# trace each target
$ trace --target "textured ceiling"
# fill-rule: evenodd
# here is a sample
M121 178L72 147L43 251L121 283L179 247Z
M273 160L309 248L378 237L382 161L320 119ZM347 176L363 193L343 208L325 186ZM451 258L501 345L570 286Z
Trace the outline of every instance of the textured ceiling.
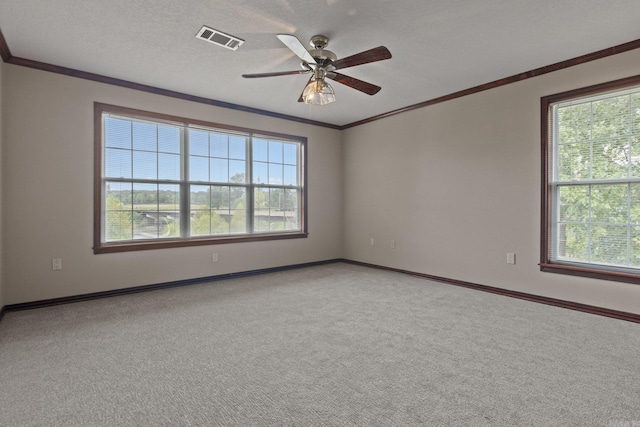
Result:
M13 56L93 73L215 100L341 126L496 80L631 41L640 39L640 10L637 0L328 0L238 0L234 1L218 0L0 0L0 29ZM330 38L329 49L340 58L382 45L392 51L392 59L341 70L345 74L381 86L382 90L373 97L334 82L337 102L321 107L296 102L309 76L295 75L250 80L241 78L241 74L300 69L299 60L275 37L279 33L295 34L305 45L313 34L324 34ZM203 24L245 39L245 44L235 52L197 39L195 35Z

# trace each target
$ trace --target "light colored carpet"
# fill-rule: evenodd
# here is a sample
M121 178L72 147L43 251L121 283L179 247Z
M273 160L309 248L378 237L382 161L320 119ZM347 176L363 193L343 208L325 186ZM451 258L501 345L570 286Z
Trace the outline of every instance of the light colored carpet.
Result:
M340 263L315 267L6 314L0 325L0 426L414 426L592 426L623 427L640 425L640 325L423 280L405 275Z

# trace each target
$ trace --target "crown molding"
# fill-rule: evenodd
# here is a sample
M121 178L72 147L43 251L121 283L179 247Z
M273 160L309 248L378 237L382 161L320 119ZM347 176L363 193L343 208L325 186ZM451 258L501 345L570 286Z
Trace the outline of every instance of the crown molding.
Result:
M0 28L0 57L5 63L10 61L12 57L11 53L3 34Z
M274 112L216 100L183 93L87 72L13 56L0 29L0 56L5 63L66 75L98 82L185 100L233 110L251 113L291 121L339 130L344 130L414 110L506 85L599 59L640 48L640 39L614 46L542 67L500 79L429 100L414 104L344 125L337 125Z
M636 40L587 54L532 70L507 77L446 95L378 115L342 126L342 129L346 129L386 118L409 111L429 106L462 97L524 80L592 61L636 49L640 48L640 39Z

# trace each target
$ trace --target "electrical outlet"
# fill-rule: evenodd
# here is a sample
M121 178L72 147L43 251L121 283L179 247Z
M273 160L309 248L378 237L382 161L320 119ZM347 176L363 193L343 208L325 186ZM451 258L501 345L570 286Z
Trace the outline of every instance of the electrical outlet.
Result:
M393 249L397 248L396 247L396 242L393 238L390 242L390 247Z
M515 264L515 253L507 253L507 264Z
M370 239L370 246L375 246L375 241L373 237L371 238Z
M62 270L62 259L60 258L56 258L52 259L52 270L56 271L58 270Z
M214 263L218 262L219 258L218 260L218 253L213 253L212 256L212 262Z

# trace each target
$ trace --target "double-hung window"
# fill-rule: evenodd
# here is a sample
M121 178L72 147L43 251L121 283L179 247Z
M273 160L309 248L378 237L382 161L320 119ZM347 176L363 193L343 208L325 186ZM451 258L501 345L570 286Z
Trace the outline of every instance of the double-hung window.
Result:
M226 126L96 103L95 108L95 205L94 252L98 253L260 240L306 237L305 138Z
M640 283L640 76L542 98L543 136L543 166L541 258L541 270L606 279Z

